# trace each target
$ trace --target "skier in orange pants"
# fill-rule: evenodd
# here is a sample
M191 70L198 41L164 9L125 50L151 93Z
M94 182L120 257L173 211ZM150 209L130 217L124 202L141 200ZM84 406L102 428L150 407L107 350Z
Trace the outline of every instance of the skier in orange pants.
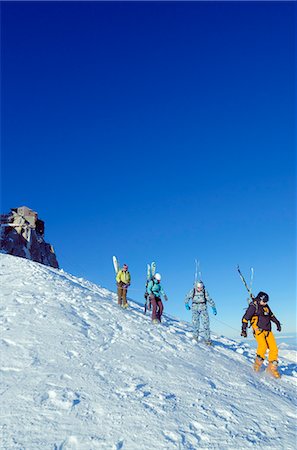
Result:
M277 378L281 378L277 368L278 364L278 348L273 334L271 330L271 320L277 325L277 331L281 332L281 324L273 314L271 310L267 304L269 300L269 296L263 292L259 292L259 293L250 304L242 319L242 329L241 336L247 337L247 330L246 332L249 320L253 329L254 336L258 344L257 353L254 365L254 370L258 372L264 362L266 351L269 350L269 354L268 358L269 362L267 370L270 374Z

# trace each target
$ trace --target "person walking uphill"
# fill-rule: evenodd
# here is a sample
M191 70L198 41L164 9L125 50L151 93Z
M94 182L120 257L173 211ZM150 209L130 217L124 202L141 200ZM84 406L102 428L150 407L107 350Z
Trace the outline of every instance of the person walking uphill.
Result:
M129 288L131 282L131 278L130 273L129 273L127 264L124 264L122 269L118 271L118 272L116 276L117 287L118 301L118 305L123 306L121 307L126 308L128 307L127 298L127 294L128 286Z
M249 305L242 319L242 329L241 336L247 337L247 330L246 332L249 320L253 329L254 336L258 344L254 365L254 369L257 373L259 371L264 361L267 349L269 349L269 362L267 370L270 374L277 378L281 378L277 368L278 364L278 348L273 334L271 330L271 321L275 323L277 327L277 331L281 332L281 324L274 315L268 305L269 297L266 293L261 291L258 294Z
M217 314L215 303L210 297L202 281L198 281L187 295L185 301L185 306L187 310L190 310L189 301L192 300L192 321L194 330L193 336L196 341L198 341L200 330L200 317L202 322L202 330L201 330L204 335L205 343L211 345L210 333L209 318L207 306L208 302L212 308L214 316Z
M161 299L161 295L164 295L163 296L166 301L168 300L166 295L163 289L160 284L161 279L161 275L157 272L149 282L147 288L147 293L148 293L152 308L152 321L155 325L156 324L160 323L163 311L163 304Z

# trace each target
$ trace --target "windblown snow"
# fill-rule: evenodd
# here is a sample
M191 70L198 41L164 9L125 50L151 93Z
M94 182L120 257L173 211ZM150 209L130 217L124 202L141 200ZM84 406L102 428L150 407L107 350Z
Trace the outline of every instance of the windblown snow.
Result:
M227 338L213 336L214 348L192 343L190 324L165 316L162 326L152 326L149 316L144 316L142 306L132 301L127 312L118 307L115 294L101 287L56 269L13 256L0 254L1 289L0 334L1 350L1 414L1 450L121 450L247 449L296 449L296 363L280 357L281 380L274 380L264 373L254 374L251 367L255 352L245 343L239 343Z

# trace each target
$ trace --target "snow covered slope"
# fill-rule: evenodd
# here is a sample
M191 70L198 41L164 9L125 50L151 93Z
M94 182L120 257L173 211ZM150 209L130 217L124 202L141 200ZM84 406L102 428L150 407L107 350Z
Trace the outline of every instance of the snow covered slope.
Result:
M295 449L296 402L295 397L296 365L290 361L281 360L282 379L276 381L264 374L256 375L250 370L254 352L247 344L240 344L226 338L214 338L214 348L191 343L191 325L165 316L163 326L152 326L149 318L138 304L131 302L130 310L124 311L116 305L116 295L85 280L76 278L62 271L9 255L0 255L1 297L0 323L1 361L0 375L1 425L0 437L2 450L64 450L68 449L87 450L220 449Z

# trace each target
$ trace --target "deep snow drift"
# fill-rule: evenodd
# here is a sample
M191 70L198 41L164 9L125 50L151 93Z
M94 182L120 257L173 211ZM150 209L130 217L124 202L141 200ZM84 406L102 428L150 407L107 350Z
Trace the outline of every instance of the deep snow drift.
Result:
M130 301L130 308L126 312L117 306L115 294L82 279L76 278L62 271L9 255L0 255L1 297L0 323L1 361L0 376L1 416L0 449L5 450L64 450L68 449L89 450L215 449L296 449L295 425L296 421L296 363L280 358L281 380L274 380L264 373L256 374L250 368L255 352L245 343L237 343L231 339L214 337L214 348L191 342L191 325L165 316L162 326L153 326L139 305Z

